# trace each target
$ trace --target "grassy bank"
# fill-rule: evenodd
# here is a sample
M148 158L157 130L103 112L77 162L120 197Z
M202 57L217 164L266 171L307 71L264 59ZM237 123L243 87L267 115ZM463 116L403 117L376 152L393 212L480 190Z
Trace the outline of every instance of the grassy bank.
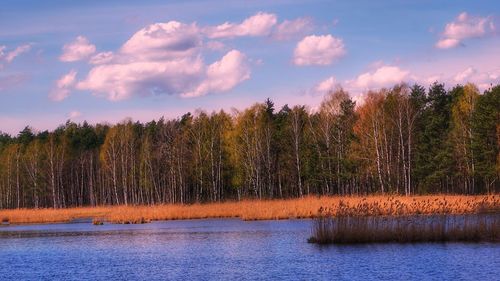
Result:
M120 223L140 223L155 220L197 219L204 218L240 218L244 220L255 220L301 218L312 218L328 214L334 217L339 211L344 215L382 216L393 215L399 216L423 214L468 214L480 212L484 210L500 210L500 197L492 195L488 196L452 196L434 195L432 196L413 196L409 197L399 196L338 197L309 197L285 200L248 200L237 202L231 202L204 204L180 205L130 206L106 206L62 209L28 209L0 210L0 220L9 224L66 222L83 218L91 218L97 223L101 222Z

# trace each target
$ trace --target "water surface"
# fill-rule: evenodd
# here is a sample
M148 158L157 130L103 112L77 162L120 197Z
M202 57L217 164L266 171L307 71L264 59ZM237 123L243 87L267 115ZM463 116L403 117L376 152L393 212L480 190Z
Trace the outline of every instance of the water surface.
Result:
M87 223L5 226L0 227L0 280L224 280L422 280L500 280L500 245L491 243L446 243L321 246L305 243L310 234L311 220L256 221L246 222L237 219L170 221L138 225L124 225L108 224L97 226Z

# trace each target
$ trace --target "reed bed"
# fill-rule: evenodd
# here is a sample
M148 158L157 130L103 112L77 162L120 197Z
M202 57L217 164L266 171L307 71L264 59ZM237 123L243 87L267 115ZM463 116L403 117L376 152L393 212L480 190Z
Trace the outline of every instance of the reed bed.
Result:
M382 204L378 202L368 202L364 200L354 206L341 200L338 205L327 208L320 208L313 224L313 235L308 241L312 243L324 244L369 243L394 242L404 243L409 242L482 241L500 242L500 203L498 197L490 196L478 201L471 200L450 202L449 198L428 200L421 202L414 198L408 203L392 197Z
M169 220L215 218L239 218L245 220L268 220L298 218L310 218L323 217L326 213L335 217L337 210L347 214L359 214L377 216L382 216L395 214L400 215L433 214L464 214L481 212L485 210L497 213L500 209L500 197L495 195L479 196L432 195L430 196L376 196L360 197L356 196L342 197L338 196L308 197L284 200L245 200L237 202L230 202L186 205L174 204L143 206L105 206L59 209L26 209L0 210L0 220L12 224L69 222L78 219L87 218L96 222L117 223L145 223L156 220Z
M447 214L440 214L436 215L425 215L366 217L346 216L348 217L329 217L317 218L314 223L314 235L307 241L312 243L325 244L381 243L394 242L402 243L425 242L445 242L454 241L477 242L483 241L494 242L500 242L500 214L465 214L461 215Z

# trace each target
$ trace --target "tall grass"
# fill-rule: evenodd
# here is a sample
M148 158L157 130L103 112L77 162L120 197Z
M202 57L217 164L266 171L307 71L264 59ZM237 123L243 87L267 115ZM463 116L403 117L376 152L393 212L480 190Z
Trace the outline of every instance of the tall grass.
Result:
M499 208L500 200L498 196L450 196L435 195L431 196L415 196L411 197L397 196L340 197L336 196L326 197L308 197L284 200L246 200L238 202L230 202L186 205L174 204L143 206L105 206L61 209L28 209L0 210L0 220L13 224L66 222L82 218L89 218L98 221L117 223L142 223L154 220L167 220L213 218L240 218L244 220L261 220L299 218L313 218L324 215L328 212L333 216L338 209L345 214L349 212L377 216L396 214L401 215L428 214L459 214L474 213L481 209ZM321 206L323 211L319 212Z
M459 211L454 204L449 205L447 198L437 204L442 208L435 209L433 213L423 212L421 208L415 208L419 203L412 201L409 205L394 198L390 199L381 206L377 203L369 203L363 202L353 206L342 201L334 208L320 208L318 217L313 221L313 235L308 241L313 243L326 244L396 242L434 242L457 241L487 241L500 242L500 209L499 200L493 196L477 202L465 201L469 202ZM422 206L425 211L430 209L429 201L425 201ZM407 210L420 210L412 214ZM384 208L383 205L392 207Z

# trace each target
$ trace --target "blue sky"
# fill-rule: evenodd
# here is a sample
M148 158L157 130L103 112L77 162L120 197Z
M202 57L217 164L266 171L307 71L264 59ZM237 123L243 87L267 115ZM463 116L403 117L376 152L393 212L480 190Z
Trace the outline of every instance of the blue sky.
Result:
M145 122L163 116L171 118L200 108L208 111L233 108L240 109L269 97L279 106L286 104L306 104L313 108L319 104L324 94L337 85L342 85L360 104L366 91L402 82L419 83L425 86L438 79L450 87L458 83L474 82L483 90L500 82L500 41L498 35L499 1L209 1L3 1L0 9L0 130L14 135L28 124L39 130L52 129L70 119L76 122L118 122L127 117Z

